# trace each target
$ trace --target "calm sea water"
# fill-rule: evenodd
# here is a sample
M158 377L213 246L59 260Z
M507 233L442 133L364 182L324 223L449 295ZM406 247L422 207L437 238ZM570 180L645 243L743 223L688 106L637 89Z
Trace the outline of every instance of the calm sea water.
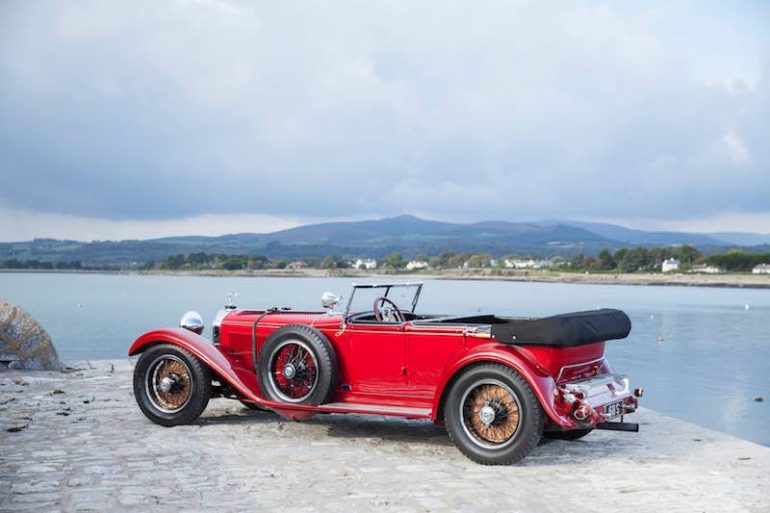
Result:
M538 316L603 307L623 308L630 316L634 327L629 339L607 342L607 353L616 371L628 373L634 386L643 386L647 392L642 404L661 412L770 446L770 290L702 288L427 280L417 312L461 314L486 311L509 315ZM232 278L114 275L0 273L0 295L28 310L51 334L62 359L125 358L128 346L139 334L152 328L175 325L183 312L191 308L202 313L208 326L216 311L223 306L226 291L238 291L238 306L254 308L285 306L304 309L319 309L320 293L329 290L347 296L352 279L328 278ZM753 401L759 395L766 401Z

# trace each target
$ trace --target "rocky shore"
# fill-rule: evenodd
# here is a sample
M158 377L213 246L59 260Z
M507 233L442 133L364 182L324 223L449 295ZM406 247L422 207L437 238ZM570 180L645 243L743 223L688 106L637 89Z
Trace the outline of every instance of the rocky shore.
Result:
M507 467L483 467L464 458L449 441L444 430L426 422L358 416L324 415L302 423L285 421L270 413L248 411L235 401L213 400L198 423L170 429L156 426L144 418L134 403L131 383L132 363L124 360L76 363L64 372L7 371L0 374L0 511L347 511L421 511L593 512L597 510L647 512L770 512L770 449L643 409L635 416L642 425L640 434L594 432L579 442L545 441L521 465Z
M61 370L61 365L56 350L49 334L29 314L19 307L12 304L0 297L0 371L6 368L33 370Z

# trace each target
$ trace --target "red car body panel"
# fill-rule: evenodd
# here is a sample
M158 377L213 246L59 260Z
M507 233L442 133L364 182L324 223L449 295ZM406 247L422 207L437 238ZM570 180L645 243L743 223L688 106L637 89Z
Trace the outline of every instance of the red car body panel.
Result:
M564 401L563 383L612 373L603 357L604 341L573 347L555 347L503 344L466 326L450 325L426 325L422 323L343 323L343 315L319 312L232 310L223 318L219 327L218 347L200 335L183 329L167 329L148 332L135 341L129 351L130 356L140 353L152 344L169 343L186 349L206 364L246 401L272 408L284 416L300 419L304 415L321 412L366 413L428 419L441 423L442 401L453 379L466 367L484 362L498 363L514 369L528 382L551 422L563 429L572 429L603 421L596 411L585 421L579 422L571 415L572 407ZM290 324L310 325L325 335L335 350L338 363L337 388L330 403L317 406L280 403L268 400L261 392L254 366L253 338L256 338L256 354L273 331ZM636 399L628 393L620 399L631 408L636 408Z

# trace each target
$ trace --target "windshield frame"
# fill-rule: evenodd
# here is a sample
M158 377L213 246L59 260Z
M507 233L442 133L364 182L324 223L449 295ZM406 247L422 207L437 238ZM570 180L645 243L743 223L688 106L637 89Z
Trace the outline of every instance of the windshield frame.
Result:
M388 297L388 295L393 288L416 288L415 293L412 300L410 313L414 313L416 309L424 282L404 282L400 283L386 283L364 284L353 284L351 293L348 299L346 307L343 314L343 329L350 315L350 311L356 291L359 289L385 289L385 293L382 297Z

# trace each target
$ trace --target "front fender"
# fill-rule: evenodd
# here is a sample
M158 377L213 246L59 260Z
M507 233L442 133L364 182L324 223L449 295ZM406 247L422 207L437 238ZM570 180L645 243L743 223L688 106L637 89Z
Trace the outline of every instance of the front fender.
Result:
M521 375L529 384L548 417L554 422L564 428L573 428L577 425L573 420L558 411L555 404L555 398L557 394L557 388L553 377L524 355L518 352L515 347L502 347L497 342L473 347L472 351L463 351L451 364L446 367L435 396L432 411L432 421L437 422L441 404L452 381L465 367L480 363L497 363L510 367Z
M264 401L254 394L235 373L228 358L224 355L204 337L185 329L179 328L172 329L161 329L148 332L139 337L131 346L128 352L129 356L133 356L142 352L152 345L159 343L166 343L175 345L191 353L204 363L230 385L243 395L245 399L260 403Z

